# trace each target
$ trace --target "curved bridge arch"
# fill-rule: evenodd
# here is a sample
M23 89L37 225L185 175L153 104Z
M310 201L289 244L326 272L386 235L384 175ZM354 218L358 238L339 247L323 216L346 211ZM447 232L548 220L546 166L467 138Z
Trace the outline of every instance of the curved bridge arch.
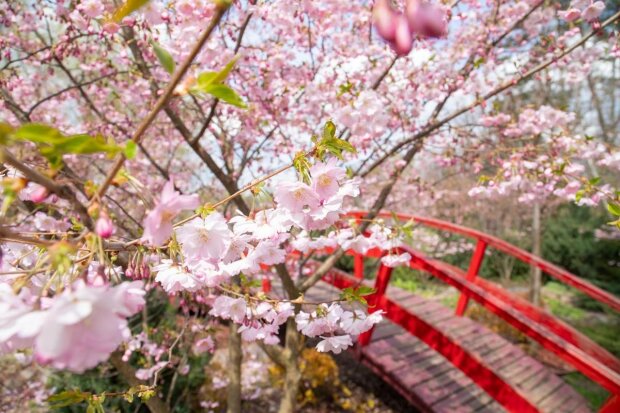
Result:
M496 237L462 226L435 219L403 214L395 214L398 219L457 234L477 240L467 272L438 260L433 259L409 247L402 247L400 252L408 252L412 256L409 267L428 273L459 290L461 294L456 310L456 316L462 316L470 298L474 300L546 348L609 391L612 395L600 411L605 413L620 412L620 361L607 351L587 337L549 313L495 284L477 276L488 247L494 248L540 269L552 277L579 290L616 311L620 311L620 299L557 266ZM508 411L521 412L547 411L553 404L535 399L536 388L528 392L503 377L483 356L461 344L458 340L437 327L443 324L456 322L440 315L430 319L408 310L407 306L390 296L388 289L392 269L380 264L374 286L376 292L368 298L370 311L384 310L388 319L425 343L447 359ZM346 253L354 257L354 276L334 268L323 280L339 288L358 285L363 282L365 258L381 258L387 251L374 249L362 255L351 250ZM372 330L360 336L357 350L361 359L410 400L420 407L425 407L402 381L386 372L386 366L366 354L374 334ZM349 214L353 218L362 219L367 212L359 211ZM381 212L378 217L391 219L394 214ZM542 387L547 385L543 378Z

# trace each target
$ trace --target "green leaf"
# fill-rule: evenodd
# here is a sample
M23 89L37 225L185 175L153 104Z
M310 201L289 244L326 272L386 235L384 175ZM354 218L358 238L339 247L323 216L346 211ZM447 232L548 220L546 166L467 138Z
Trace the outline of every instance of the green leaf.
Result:
M219 72L217 74L213 80L212 82L215 83L220 83L224 82L240 57L240 55L235 55L227 65Z
M607 203L607 210L612 214L616 216L620 216L620 205L615 203Z
M36 144L40 152L48 161L53 168L57 168L62 166L62 156L66 154L90 154L103 152L113 155L119 152L122 149L112 141L106 141L101 135L93 136L85 134L65 135L58 130L50 126L36 123L32 123L23 125L15 131L12 137L18 140L34 142Z
M151 44L154 50L154 52L159 61L162 66L168 73L172 75L175 69L175 63L172 57L169 52L157 43L151 40Z
M357 295L362 296L367 296L375 293L376 291L375 289L368 286L362 285L359 287L358 287L356 291Z
M36 143L45 143L52 144L62 138L62 136L58 130L52 127L46 125L35 123L30 123L22 126L16 130L13 136L17 139L30 141Z
M127 159L132 159L136 156L137 152L137 145L134 140L129 140L126 144L123 150L124 154Z
M355 148L348 142L342 139L336 138L336 126L330 119L324 126L321 140L316 145L316 155L319 160L324 160L326 153L330 153L339 159L343 159L342 153L345 152L356 153ZM312 140L316 143L316 138Z
M310 174L309 170L310 168L310 164L304 152L300 151L301 152L297 152L293 160L293 165L299 174L302 181L308 183L310 182Z
M117 23L121 21L125 17L147 4L150 0L126 0L124 4L117 9L114 13L112 19Z
M324 126L323 131L323 139L330 139L335 137L336 129L336 127L334 123L330 120L329 119Z
M232 105L243 109L248 108L246 104L237 94L234 90L227 86L222 84L212 84L205 88L204 92L209 94L223 101Z
M593 177L595 178L591 178L588 182L590 185L594 186L601 182L601 178L599 177Z
M214 79L218 76L218 72L203 72L198 75L197 82L198 88L202 88L202 89L206 88L213 83Z
M90 399L91 393L80 391L76 389L74 390L69 390L65 391L49 396L47 400L49 407L53 409L57 409L80 403Z

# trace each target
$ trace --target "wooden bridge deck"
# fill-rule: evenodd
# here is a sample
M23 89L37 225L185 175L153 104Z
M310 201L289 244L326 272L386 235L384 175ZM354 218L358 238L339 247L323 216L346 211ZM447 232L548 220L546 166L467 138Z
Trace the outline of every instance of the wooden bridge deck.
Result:
M384 320L375 329L369 344L356 350L361 352L361 359L416 407L424 411L447 412L498 412L506 410L462 371L456 367L447 359L406 330L388 320ZM468 318L455 316L451 310L437 302L425 299L390 285L387 290L387 298L418 318L431 325L475 358L518 392L541 412L586 412L591 411L583 397L556 375L517 346ZM314 301L331 300L338 297L340 290L322 281L309 291L305 298Z

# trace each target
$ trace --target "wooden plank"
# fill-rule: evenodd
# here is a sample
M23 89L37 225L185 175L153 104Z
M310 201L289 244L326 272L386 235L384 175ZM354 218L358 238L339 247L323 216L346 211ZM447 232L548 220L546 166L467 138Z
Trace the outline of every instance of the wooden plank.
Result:
M432 411L438 413L471 413L475 411L476 407L471 405L467 405L467 403L478 396L483 390L478 387L475 383L471 382L470 384L449 395L449 396L437 401L432 406Z
M465 377L463 373L456 369L452 369L439 376L435 376L430 380L416 386L412 389L423 401L429 405L431 405L453 393L458 389L466 387L470 380Z

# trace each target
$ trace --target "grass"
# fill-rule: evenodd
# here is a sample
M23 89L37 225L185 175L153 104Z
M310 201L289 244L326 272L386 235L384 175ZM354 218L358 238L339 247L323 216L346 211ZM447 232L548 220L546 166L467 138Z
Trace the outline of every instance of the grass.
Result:
M573 372L561 377L586 399L593 410L596 411L602 406L609 397L609 393L599 385L595 383L579 372Z

